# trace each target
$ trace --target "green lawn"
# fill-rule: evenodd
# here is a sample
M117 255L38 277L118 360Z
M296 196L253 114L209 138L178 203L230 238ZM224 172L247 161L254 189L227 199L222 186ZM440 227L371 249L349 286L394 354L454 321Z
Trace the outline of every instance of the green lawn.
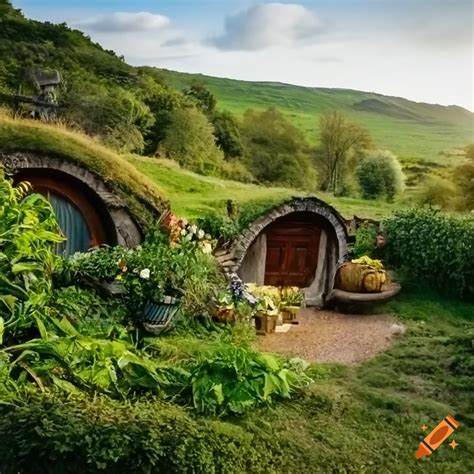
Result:
M224 180L217 178L203 176L181 169L172 161L132 156L130 160L139 170L158 185L170 201L172 209L176 214L189 218L195 218L214 210L224 212L226 200L231 199L241 205L256 202L276 204L294 196L309 195L306 193L291 189L259 186ZM373 201L351 198L341 198L323 193L317 193L318 197L332 205L345 217L349 218L355 215L366 218L380 219L387 215L397 206L381 200Z
M294 466L301 466L290 472L325 473L463 473L474 472L474 305L440 298L432 294L406 293L382 310L397 315L407 326L407 333L386 352L367 362L353 366L314 364L310 370L316 381L298 400L252 418L248 423L262 427L271 426L272 433L280 438ZM452 436L460 446L454 451L445 443L430 457L416 461L415 455L419 442L428 434L419 428L425 423L431 431L449 413L462 424Z
M369 129L379 147L389 149L405 160L409 159L424 160L445 164L451 163L457 159L451 155L452 150L464 146L473 141L473 114L466 110L455 106L445 107L432 104L417 103L402 98L385 96L373 93L341 89L312 88L276 83L249 82L161 70L165 81L179 88L187 88L194 77L203 81L218 100L218 107L241 115L247 108L262 109L273 106L278 108L290 118L293 123L305 131L310 142L316 144L318 135L319 117L327 109L340 109L356 121Z

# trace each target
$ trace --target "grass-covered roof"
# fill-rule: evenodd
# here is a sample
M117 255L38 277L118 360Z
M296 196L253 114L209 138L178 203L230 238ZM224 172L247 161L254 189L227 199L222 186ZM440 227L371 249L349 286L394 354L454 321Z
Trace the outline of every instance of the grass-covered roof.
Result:
M149 223L154 214L160 213L170 205L160 187L140 172L125 158L103 146L93 139L62 127L31 120L16 119L0 114L0 153L20 151L39 153L63 159L84 167L101 179L126 202L132 215L143 224Z

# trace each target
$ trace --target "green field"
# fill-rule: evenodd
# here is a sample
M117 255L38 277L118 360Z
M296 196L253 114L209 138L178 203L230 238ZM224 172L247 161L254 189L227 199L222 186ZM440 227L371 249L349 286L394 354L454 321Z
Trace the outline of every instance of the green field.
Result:
M399 155L402 161L413 159L449 164L453 159L453 152L474 140L473 118L474 114L460 107L454 106L444 106L414 102L401 98L384 96L379 94L341 89L310 88L278 83L267 83L251 82L159 70L164 81L179 88L185 88L196 78L203 81L218 100L218 107L241 115L247 108L262 109L273 106L285 113L293 123L305 131L311 143L317 144L318 124L320 113L330 109L340 109L359 123L369 129L379 147L390 150Z
M313 364L310 369L316 381L300 399L259 417L261 425L268 423L274 435L279 434L288 444L287 451L311 473L472 473L474 468L473 405L474 401L472 339L474 332L472 305L441 298L433 294L407 292L381 310L398 316L407 327L407 333L387 351L366 362L352 366L323 364ZM419 442L449 413L461 423L459 429L430 457L416 461L415 455ZM447 445L453 438L460 445L454 450ZM430 428L424 433L420 427L425 424Z
M172 208L176 214L192 219L203 215L213 210L224 211L227 199L232 199L239 205L255 202L275 204L295 196L303 196L308 194L293 189L258 186L223 180L218 178L202 176L180 168L175 162L141 157L133 156L128 159L140 171L157 184L169 200ZM390 213L396 206L381 200L373 201L351 198L336 197L323 193L317 193L316 196L334 206L344 217L349 218L355 215L359 217L379 219Z

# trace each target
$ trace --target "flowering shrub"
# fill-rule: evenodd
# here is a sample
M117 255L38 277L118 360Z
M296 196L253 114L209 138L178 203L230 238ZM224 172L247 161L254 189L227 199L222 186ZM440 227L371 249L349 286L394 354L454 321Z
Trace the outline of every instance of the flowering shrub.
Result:
M103 247L94 249L86 253L75 254L72 258L64 261L63 275L66 274L69 282L76 281L97 284L104 280L121 284L126 291L129 304L132 309L139 309L147 301L161 301L165 295L180 296L186 293L187 302L192 301L193 310L203 311L214 280L218 279L216 265L207 255L212 249L211 242L192 226L172 223L170 226L157 228L151 231L142 245L130 250L120 247Z
M170 240L170 246L173 247L179 246L183 242L192 242L206 254L211 254L215 244L210 235L205 233L204 230L198 228L195 224L191 224L185 219L180 219L169 211L161 218L161 226L168 232Z

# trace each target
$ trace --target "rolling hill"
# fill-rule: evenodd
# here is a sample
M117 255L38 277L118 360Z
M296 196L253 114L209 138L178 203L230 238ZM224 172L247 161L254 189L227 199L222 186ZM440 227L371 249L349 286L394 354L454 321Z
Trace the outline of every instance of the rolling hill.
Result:
M160 209L167 201L177 215L191 219L202 217L212 211L225 214L227 200L231 199L239 206L251 205L266 206L277 204L292 197L307 194L294 189L261 186L200 175L181 168L174 161L144 157L132 154L122 155L105 147L96 140L63 127L30 120L14 119L0 113L0 152L27 151L47 153L85 166L109 184L126 199L130 208L139 215L145 216L142 202L150 202ZM318 197L333 205L348 219L355 214L361 217L379 219L388 215L394 208L394 204L381 201L336 197L323 193L317 193Z
M304 130L312 143L317 143L318 121L320 113L330 109L341 109L356 121L369 129L380 147L389 149L399 155L403 161L415 161L424 160L448 165L457 154L455 150L474 140L474 113L457 106L445 106L414 102L403 98L386 96L376 93L342 89L314 88L267 82L251 82L170 71L161 69L160 74L165 82L180 89L187 87L194 79L204 82L218 100L218 107L240 114L249 108L260 109L271 107L276 107L282 111L299 127Z
M310 142L316 145L318 138L318 116L326 110L339 109L370 130L378 146L395 152L407 166L423 161L442 165L454 163L461 148L473 140L474 113L459 107L418 103L401 98L384 96L376 93L342 89L315 88L268 82L250 82L177 72L147 67L138 68L127 64L116 54L103 48L80 31L71 29L64 24L55 24L27 19L6 0L0 4L0 100L12 94L25 93L25 78L30 69L54 68L59 70L64 80L64 90L69 90L70 95L90 95L93 100L102 99L110 112L102 114L105 120L117 110L115 98L119 97L123 106L119 112L123 115L132 109L146 111L147 107L142 99L166 84L173 88L184 89L196 78L204 82L218 100L218 108L225 109L240 115L248 108L260 109L276 107L286 114L294 124L304 130ZM128 107L129 98L135 103Z

